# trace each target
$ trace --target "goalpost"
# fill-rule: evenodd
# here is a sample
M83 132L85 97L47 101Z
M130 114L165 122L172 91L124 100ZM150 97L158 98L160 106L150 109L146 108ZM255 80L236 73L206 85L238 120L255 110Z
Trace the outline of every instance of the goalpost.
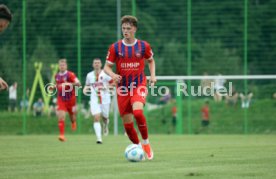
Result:
M185 125L186 133L193 134L192 117L191 95L191 88L194 83L198 83L202 80L209 80L213 81L218 80L226 80L232 83L238 83L241 92L246 93L248 92L248 81L253 82L254 86L259 86L260 80L265 81L269 80L274 82L268 82L276 85L276 75L208 75L204 76L157 76L157 86L163 85L172 87L175 89L174 94L178 93L179 94L174 96L176 102L177 110L177 119L176 134L184 134L184 125L183 118L187 119ZM114 100L114 135L118 135L118 120L119 116L118 111L117 102L118 101ZM189 94L185 100L184 99L183 93L177 91L179 87L178 83L182 83L187 85L187 93ZM243 119L243 133L248 133L248 124L247 109L245 109ZM183 99L187 105L186 114L183 113ZM144 112L147 118L149 114L147 107L148 108L147 104L144 109ZM275 91L276 93L276 88Z

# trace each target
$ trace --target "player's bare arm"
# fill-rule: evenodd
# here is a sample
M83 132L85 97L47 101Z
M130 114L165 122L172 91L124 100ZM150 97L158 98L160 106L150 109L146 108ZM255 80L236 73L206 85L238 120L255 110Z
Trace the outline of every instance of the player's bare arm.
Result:
M72 83L70 83L74 86L81 86L81 84L79 80L78 79L74 79L76 80Z
M107 74L113 79L114 83L119 83L122 78L120 75L114 73L112 69L112 66L114 65L107 63L106 62L104 69L105 73Z
M155 62L153 58L149 58L151 59L147 59L147 60L149 67L150 74L150 78L149 82L152 87L156 82L157 82L155 72Z

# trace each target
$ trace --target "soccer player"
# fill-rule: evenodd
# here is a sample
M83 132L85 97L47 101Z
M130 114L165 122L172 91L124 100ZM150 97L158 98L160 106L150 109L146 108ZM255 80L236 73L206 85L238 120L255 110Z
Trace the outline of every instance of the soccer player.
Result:
M57 113L59 130L60 134L58 139L61 141L65 141L64 133L65 131L65 118L66 112L68 112L70 117L71 123L71 128L73 131L76 130L76 103L75 86L80 86L80 82L76 76L73 72L67 70L67 60L65 59L60 59L59 62L59 71L55 76L57 91Z
M12 15L8 7L2 4L0 4L0 33L5 31L4 30L9 26L9 25L12 20ZM8 85L0 76L0 91L6 89L8 89Z
M87 74L86 81L86 85L84 89L84 93L88 92L89 89L90 91L90 108L94 121L93 125L97 140L96 143L98 144L102 144L102 136L100 120L102 115L103 121L103 133L106 137L108 134L109 112L110 104L111 100L110 99L110 94L108 89L111 85L113 81L111 77L106 74L102 69L102 64L100 59L99 58L95 58L92 64L94 71L92 71Z
M147 93L146 83L147 83L146 77L144 73L144 67L146 62L148 62L150 74L150 84L153 85L156 83L155 68L155 62L153 58L153 52L148 42L134 38L137 30L137 17L127 15L121 18L121 26L124 38L112 44L109 49L106 60L107 60L104 69L107 74L111 76L113 80L117 83L117 91L119 111L123 121L125 130L130 140L135 144L139 144L140 142L136 130L135 130L132 117L134 116L143 140L141 144L149 160L153 159L153 151L150 145L148 137L148 131L145 117L143 113L143 108L145 104L145 100ZM113 72L112 68L115 63L116 65L117 73Z
M206 129L208 129L209 123L210 123L209 112L210 111L209 108L209 102L210 101L206 100L204 106L202 106L201 111L202 119L201 124L202 126L200 130L202 131Z

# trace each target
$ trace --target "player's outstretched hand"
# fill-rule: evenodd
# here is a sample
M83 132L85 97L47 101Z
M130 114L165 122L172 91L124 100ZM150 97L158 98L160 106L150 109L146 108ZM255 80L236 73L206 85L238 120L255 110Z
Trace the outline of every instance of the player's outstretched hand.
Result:
M0 90L8 89L8 85L0 76Z
M122 78L123 77L117 74L114 74L111 76L113 80L117 85L121 80Z
M155 76L151 76L149 80L149 82L150 86L154 86L156 84L157 80Z

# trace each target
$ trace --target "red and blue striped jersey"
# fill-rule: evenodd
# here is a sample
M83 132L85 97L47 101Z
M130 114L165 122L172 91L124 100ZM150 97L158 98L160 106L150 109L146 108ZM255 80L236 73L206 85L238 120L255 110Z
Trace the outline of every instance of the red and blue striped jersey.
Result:
M145 75L144 72L145 63L145 59L149 59L153 57L153 53L151 48L149 44L145 41L140 40L136 39L134 43L129 45L130 44L125 44L123 40L119 40L118 42L112 44L109 49L106 59L108 63L112 64L116 63L116 69L117 69L116 73L122 76L122 79L118 85L119 86L131 87L130 86L130 84L137 87L141 85L146 85L147 80Z
M72 72L71 71L67 71L64 73L58 73L55 75L55 79L57 87L57 97L58 101L65 101L76 100L75 91L74 86L70 92L69 91L70 87L68 86L66 86L65 90L68 90L68 92L62 92L62 83L67 83L65 82L74 83L77 79L76 75Z

